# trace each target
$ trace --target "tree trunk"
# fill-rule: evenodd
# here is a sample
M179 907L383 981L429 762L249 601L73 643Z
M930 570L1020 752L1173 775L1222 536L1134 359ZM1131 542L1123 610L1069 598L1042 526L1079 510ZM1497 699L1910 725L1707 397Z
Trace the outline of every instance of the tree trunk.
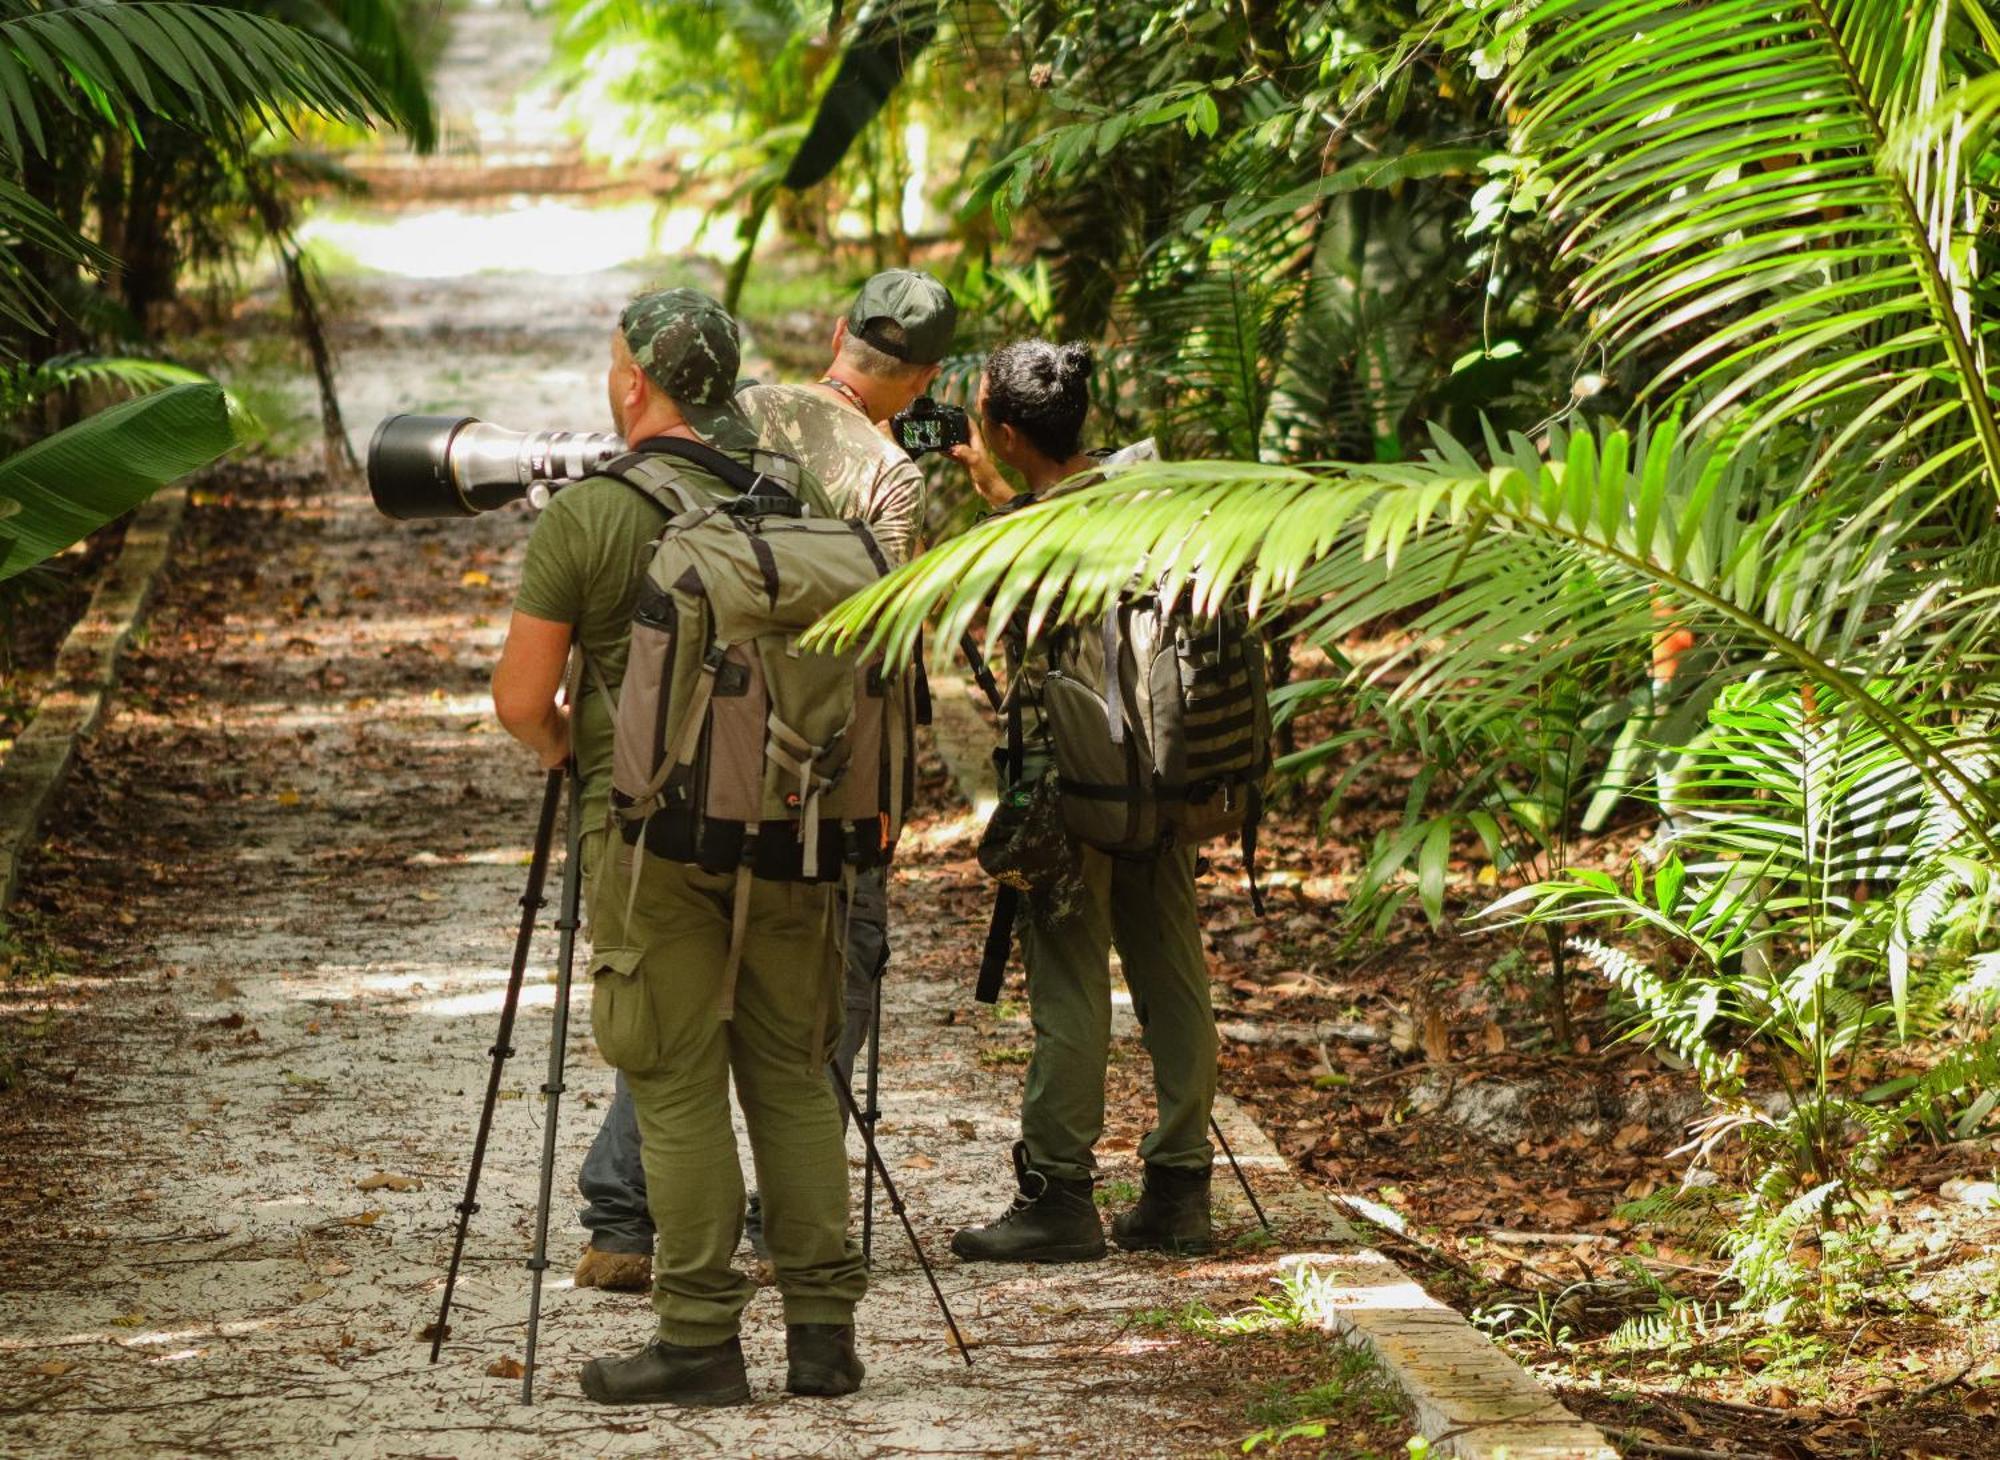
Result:
M344 423L336 389L333 360L319 307L283 201L278 194L275 179L253 164L245 169L244 181L259 218L277 250L298 337L310 356L319 398L326 470L336 478L352 474L359 469Z

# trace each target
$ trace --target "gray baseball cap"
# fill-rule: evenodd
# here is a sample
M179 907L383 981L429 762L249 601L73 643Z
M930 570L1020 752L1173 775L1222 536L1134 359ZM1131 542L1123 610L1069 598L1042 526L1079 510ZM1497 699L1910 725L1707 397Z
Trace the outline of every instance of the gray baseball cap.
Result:
M921 270L893 269L874 275L862 285L847 316L848 330L867 343L897 359L916 365L937 364L945 358L955 329L957 307L949 291L935 277Z
M733 398L740 363L739 333L735 322L717 301L695 289L675 288L641 294L626 304L619 317L619 331L638 366L655 385L677 405L690 426L714 446L727 450L749 450L757 444L757 433Z

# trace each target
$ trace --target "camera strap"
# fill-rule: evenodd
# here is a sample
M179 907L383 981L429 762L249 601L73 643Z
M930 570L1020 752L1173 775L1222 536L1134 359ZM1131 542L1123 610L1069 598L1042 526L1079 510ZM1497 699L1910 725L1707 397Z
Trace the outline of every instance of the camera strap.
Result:
M1002 988L1018 915L1021 892L1011 884L1003 882L998 884L974 995L976 1002L996 1004ZM1020 697L1017 692L1009 700L1006 715L1005 778L1001 793L1006 794L1019 784L1024 767L1024 743Z
M823 376L818 383L835 391L844 397L852 406L866 418L872 419L867 403L859 393L847 383L832 376Z

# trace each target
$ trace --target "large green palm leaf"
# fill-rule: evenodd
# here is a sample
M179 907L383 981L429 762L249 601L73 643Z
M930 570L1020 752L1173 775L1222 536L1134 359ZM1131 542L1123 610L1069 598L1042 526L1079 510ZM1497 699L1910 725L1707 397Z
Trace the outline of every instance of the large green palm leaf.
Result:
M0 581L13 576L50 557L151 496L156 490L213 460L236 445L237 437L226 393L212 382L179 384L103 410L0 461L0 503L9 504L1 532L12 544L0 566Z
M908 656L928 619L940 623L935 642L951 644L984 608L997 621L1024 613L1031 632L1056 619L1091 619L1136 581L1154 581L1210 607L1241 586L1255 605L1314 604L1320 616L1358 623L1396 607L1436 601L1420 624L1424 658L1413 689L1452 682L1468 695L1516 702L1566 659L1649 642L1660 602L1748 669L1763 664L1805 674L1833 691L1912 763L1939 795L1981 827L2000 821L2000 808L1867 683L1899 644L1990 632L2000 611L1990 593L1956 591L1949 562L1928 560L1929 593L1898 549L1909 523L1890 517L1855 519L1810 494L1771 499L1740 453L1719 453L1669 423L1646 431L1554 431L1546 455L1523 437L1488 442L1489 467L1447 436L1423 462L1400 467L1295 468L1233 463L1156 463L982 524L900 569L832 614L820 632ZM1589 592L1560 591L1585 574Z
M45 0L0 0L0 147L19 158L25 146L39 151L46 145L43 118L48 107L92 108L115 124L131 126L137 118L153 114L227 130L249 116L284 126L295 110L359 124L396 113L391 103L359 65L329 43L271 17L217 5L151 0L89 0L68 5Z
M1978 185L1989 139L1962 126L1911 127L1962 97L1962 84L2000 61L1986 0L1547 0L1505 14L1503 42L1527 43L1509 81L1523 107L1516 148L1539 157L1553 184L1548 200L1578 269L1573 300L1616 359L1669 357L1652 388L1691 401L1700 420L1732 415L1749 435L1800 423L1821 437L1821 463L1841 457L1890 469L1895 482L1979 482L2000 493L2000 428L1986 343L1994 324L1973 309L1974 293L1991 283L1981 244L1989 206Z

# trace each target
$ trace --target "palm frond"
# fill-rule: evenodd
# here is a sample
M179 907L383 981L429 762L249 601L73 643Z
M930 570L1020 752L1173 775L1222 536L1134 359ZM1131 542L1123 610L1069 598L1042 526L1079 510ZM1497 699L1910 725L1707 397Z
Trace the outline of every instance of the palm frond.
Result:
M40 330L57 311L57 301L35 272L24 265L19 250L23 246L42 251L60 261L81 268L105 268L111 263L109 256L83 236L70 229L53 211L13 182L0 177L0 318L32 333ZM6 346L0 344L0 357L6 353ZM4 102L0 102L0 116L5 114Z
M135 127L143 117L196 118L211 128L227 129L246 119L284 127L296 111L363 125L399 114L381 87L335 46L262 14L222 6L154 0L45 6L30 0L0 0L0 147L19 158L25 148L44 149L47 108L91 109L116 126Z
M1158 463L1131 468L1108 481L988 520L855 596L820 627L828 639L868 642L907 658L928 618L939 618L938 643L953 644L983 608L1002 620L1023 609L1031 634L1050 621L1093 619L1138 578L1191 594L1207 610L1240 588L1254 606L1334 601L1351 616L1423 594L1444 596L1425 626L1433 635L1422 672L1434 680L1466 676L1519 689L1544 677L1540 660L1568 644L1646 643L1656 601L1748 664L1782 665L1823 685L1884 736L1983 841L2000 821L2000 804L1847 665L1851 647L1885 631L1879 603L1898 603L1894 521L1863 531L1825 502L1794 497L1771 502L1741 453L1721 453L1670 423L1635 434L1620 430L1552 431L1546 455L1524 438L1488 442L1492 468L1443 434L1421 464L1304 469L1237 463ZM1524 584L1510 581L1507 566L1569 553L1599 587L1594 598L1547 592L1547 567ZM1925 600L1924 622L1965 617L1947 593ZM1468 595L1456 598L1460 570L1479 553ZM1974 617L1989 624L1996 609L1988 601Z
M0 422L46 396L82 389L109 390L138 396L179 384L206 381L202 373L169 362L140 358L79 355L63 355L35 364L0 365Z
M1522 108L1516 150L1541 157L1565 251L1578 263L1573 302L1616 359L1665 344L1674 352L1655 389L1696 409L1696 422L1728 417L1750 437L1794 423L1820 435L1822 456L1882 468L1905 484L1935 476L2000 492L2000 427L1984 333L1970 300L1982 282L1980 165L1965 128L1908 129L1967 78L1994 67L1992 29L1960 27L1946 0L1547 0L1504 13L1502 45L1528 42L1509 82Z

